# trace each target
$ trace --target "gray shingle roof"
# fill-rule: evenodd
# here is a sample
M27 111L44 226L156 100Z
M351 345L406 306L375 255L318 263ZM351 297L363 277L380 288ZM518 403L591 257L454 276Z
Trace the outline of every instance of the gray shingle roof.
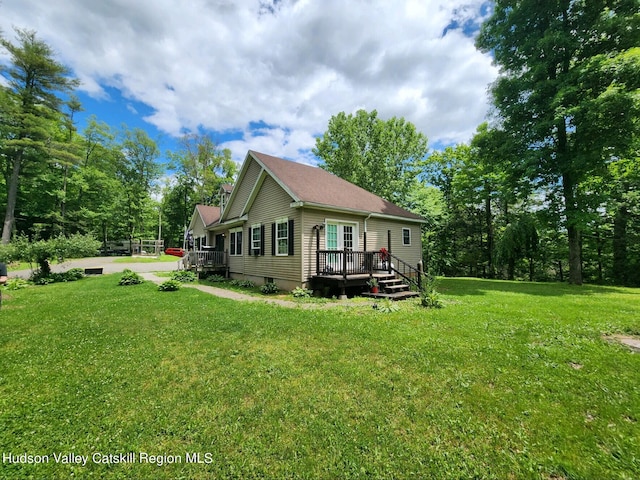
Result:
M220 208L215 206L211 206L199 204L195 206L197 210L204 223L205 227L219 221L220 217Z
M248 151L250 155L260 162L289 193L293 195L295 201L316 205L398 217L416 220L423 220L420 216L406 210L368 191L322 169L314 167L253 151Z

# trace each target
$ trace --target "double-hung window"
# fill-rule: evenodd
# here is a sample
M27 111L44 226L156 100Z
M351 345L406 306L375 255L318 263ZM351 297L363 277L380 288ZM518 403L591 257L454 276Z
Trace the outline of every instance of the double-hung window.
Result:
M254 252L260 252L261 248L262 235L261 234L261 224L256 224L251 226L251 250Z
M242 228L238 228L236 229L230 230L230 245L229 252L231 256L238 256L242 255Z
M289 223L287 218L276 221L276 255L280 256L289 255Z
M402 236L403 246L410 246L411 244L411 229L409 228L402 228Z

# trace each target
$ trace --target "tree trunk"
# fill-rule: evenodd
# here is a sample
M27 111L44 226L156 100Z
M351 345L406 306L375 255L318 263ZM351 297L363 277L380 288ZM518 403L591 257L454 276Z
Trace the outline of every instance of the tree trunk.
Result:
M627 248L626 235L628 219L628 212L626 206L621 204L618 207L615 213L613 228L613 278L615 283L619 285L625 285L627 282Z
M565 212L567 227L569 258L569 283L577 285L582 285L581 251L580 244L580 231L578 227L578 211L575 198L573 182L570 175L566 173L563 176L563 188L565 207Z
M493 254L494 242L494 231L492 221L491 197L488 193L485 200L485 219L487 231L487 243L486 247L488 262L488 278L494 278ZM485 189L488 189L488 185L485 184Z
M19 149L14 159L12 172L8 187L7 202L5 217L2 234L2 244L7 244L11 241L11 236L15 221L15 217L14 214L17 201L18 185L21 167L23 151Z

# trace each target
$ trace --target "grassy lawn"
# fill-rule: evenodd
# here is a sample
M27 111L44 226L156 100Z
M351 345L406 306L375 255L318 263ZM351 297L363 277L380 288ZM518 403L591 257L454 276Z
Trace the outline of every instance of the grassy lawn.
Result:
M125 256L117 258L113 263L151 263L164 262L168 263L173 262L177 263L181 258L171 255L167 255L163 253L158 257L152 256L148 257L136 256Z
M151 284L118 288L118 274L6 292L0 314L0 450L5 455L40 455L50 463L27 464L4 460L0 467L0 478L293 478L364 478L640 479L640 355L601 339L605 333L640 334L640 290L446 278L440 285L447 307L428 311L408 302L397 312L382 314L364 306L347 309L290 309L253 302L242 303L220 299L189 288L164 294ZM89 456L86 466L56 463L55 453ZM187 463L198 452L203 463ZM105 463L130 458L134 462Z

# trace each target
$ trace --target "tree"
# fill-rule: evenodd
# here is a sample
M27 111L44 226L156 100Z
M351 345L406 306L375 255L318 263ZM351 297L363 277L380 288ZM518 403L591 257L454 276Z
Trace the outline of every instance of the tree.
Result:
M189 184L193 191L192 197L198 204L213 205L217 203L217 192L222 184L232 182L237 170L236 164L231 157L231 151L227 149L219 149L209 134L189 134L182 137L180 143L181 149L171 155L172 167L177 169L178 175L181 183Z
M124 195L121 201L121 211L126 213L128 228L128 236L129 240L145 233L145 216L151 208L151 194L157 180L162 172L156 161L160 154L157 145L143 130L137 128L133 130L125 130L121 153L117 161L116 175L124 187Z
M569 260L569 282L582 284L581 259L581 233L585 224L585 206L581 203L580 186L589 176L602 174L608 162L627 151L637 133L638 98L640 58L637 0L601 0L592 2L565 0L542 2L535 0L496 0L493 15L483 24L477 43L479 48L494 55L495 63L501 67L501 75L492 88L494 102L505 129L528 148L529 154L523 157L523 170L528 172L532 181L561 186Z
M0 44L9 54L12 63L3 74L9 85L1 88L6 90L6 103L1 106L5 114L1 116L4 121L9 121L11 125L4 125L12 130L3 145L10 164L10 172L7 184L7 203L2 234L2 243L8 244L15 221L15 211L18 195L18 186L24 164L37 158L39 153L45 148L47 139L46 122L56 116L60 110L61 100L56 94L71 91L80 83L72 77L69 69L55 60L51 48L44 42L38 39L33 31L16 29L19 43L16 45L5 39L0 39Z
M317 138L313 153L323 161L320 166L330 172L363 188L401 206L406 206L409 194L414 186L428 149L426 137L417 131L414 125L401 118L394 117L386 121L379 119L375 110L370 113L360 110L354 115L341 112L330 119L327 130L322 137Z

